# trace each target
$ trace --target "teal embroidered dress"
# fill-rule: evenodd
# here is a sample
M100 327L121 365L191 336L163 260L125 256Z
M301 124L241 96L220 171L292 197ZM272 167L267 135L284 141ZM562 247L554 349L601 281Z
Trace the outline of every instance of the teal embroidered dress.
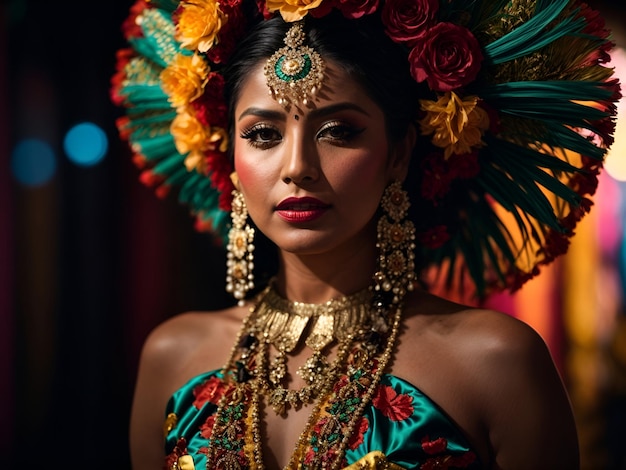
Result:
M481 468L480 462L464 436L439 407L418 389L406 381L391 375L384 374L373 398L356 424L345 453L342 468L358 463L354 468L453 469L457 468L470 469ZM219 468L207 464L206 457L220 399L223 395L226 387L218 371L212 371L193 378L172 396L167 407L165 448L167 455L164 468L186 470L212 468ZM249 467L242 468L257 468L252 460ZM315 446L307 450L314 453ZM386 462L381 464L371 462Z

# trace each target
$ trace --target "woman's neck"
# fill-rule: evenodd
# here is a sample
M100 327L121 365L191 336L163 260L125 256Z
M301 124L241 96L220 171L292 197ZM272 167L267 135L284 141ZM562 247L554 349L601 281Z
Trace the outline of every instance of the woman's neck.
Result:
M323 254L304 255L285 252L280 252L280 265L275 284L277 290L281 295L290 300L308 303L322 303L332 299L351 294L363 289L372 284L372 277L376 268L376 249L373 241L366 246L354 245Z

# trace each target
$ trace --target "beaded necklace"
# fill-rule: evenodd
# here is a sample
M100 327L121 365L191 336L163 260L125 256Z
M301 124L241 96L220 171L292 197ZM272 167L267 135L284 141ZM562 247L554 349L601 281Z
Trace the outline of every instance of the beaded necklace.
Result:
M344 454L356 425L373 396L392 354L400 322L401 306L396 304L391 311L380 306L390 304L382 301L380 292L363 291L354 295L320 305L293 303L283 299L270 286L261 293L243 324L229 360L223 370L227 389L218 407L207 454L207 469L264 469L260 428L260 403L263 396L277 413L283 413L288 406L298 407L305 403L315 402L312 412L285 469L339 469L345 466ZM314 354L303 367L314 377L301 390L286 390L276 383L286 374L282 370L273 374L269 359L269 349L271 344L277 348L279 361L272 364L281 369L285 353L293 349L307 330L306 344L314 344ZM327 345L337 341L337 357L329 364L322 360L320 344ZM330 316L322 321L325 340L320 339L320 331L316 326L323 315ZM310 372L311 364L321 364L319 372ZM329 319L340 329L328 329ZM309 328L292 325L303 323L303 315Z

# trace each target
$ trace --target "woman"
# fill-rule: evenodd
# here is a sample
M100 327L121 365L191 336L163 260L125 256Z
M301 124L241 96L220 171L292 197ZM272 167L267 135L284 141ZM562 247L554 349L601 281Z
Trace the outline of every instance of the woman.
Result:
M465 306L432 294L432 266L439 267L451 290L469 279L478 297L496 288L516 288L558 254L585 210L611 133L611 116L619 87L602 64L611 45L596 12L568 2L505 2L492 7L471 2L395 1L354 3L322 1L310 3L198 2L138 2L125 29L137 52L121 52L120 72L115 78L115 98L129 107L129 116L119 123L146 169L142 178L163 190L180 184L182 199L193 207L201 226L218 235L228 229L227 287L239 303L219 312L191 312L174 317L152 331L143 348L131 418L131 450L134 469L249 468L575 468L579 467L576 431L568 397L543 340L528 325L498 312ZM541 109L529 103L527 91L544 98ZM515 35L542 27L545 33L524 39ZM573 100L595 101L600 110L577 104ZM231 209L232 223L224 221L225 209ZM562 58L563 47L579 52ZM502 208L514 214L511 224Z

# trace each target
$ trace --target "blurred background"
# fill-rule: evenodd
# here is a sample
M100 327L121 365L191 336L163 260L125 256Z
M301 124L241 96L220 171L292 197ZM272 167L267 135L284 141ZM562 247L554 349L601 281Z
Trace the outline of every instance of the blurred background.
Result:
M0 305L0 403L6 404L0 432L1 467L62 465L94 469L130 469L127 438L128 418L140 348L148 332L164 319L183 311L221 308L231 302L224 292L209 287L223 285L224 255L207 236L194 232L192 219L173 197L161 200L140 184L127 147L118 138L114 120L122 114L109 101L109 80L114 71L115 51L124 45L120 28L132 1L106 2L31 0L2 0L0 7ZM584 469L626 469L626 182L626 111L623 104L616 139L590 215L580 224L569 253L514 296L504 295L490 299L490 305L518 317L535 327L548 343L569 390L579 426ZM622 82L626 81L626 5L623 0L588 1L603 12L619 47L612 59Z

